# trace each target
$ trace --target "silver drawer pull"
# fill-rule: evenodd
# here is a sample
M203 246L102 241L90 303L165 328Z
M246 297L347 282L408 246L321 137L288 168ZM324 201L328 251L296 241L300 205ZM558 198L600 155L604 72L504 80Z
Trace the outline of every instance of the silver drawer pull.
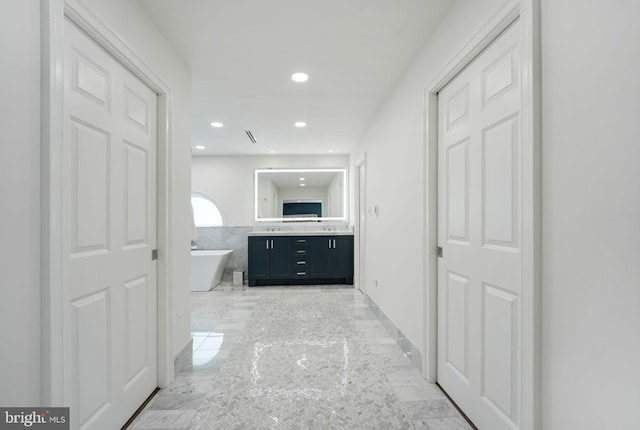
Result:
M306 275L306 272L297 272L297 276L302 276Z
M297 263L295 264L300 265L306 265L306 261L297 261Z
M296 253L299 254L306 254L306 250L297 250Z
M296 243L305 243L307 242L306 239L300 239L296 240Z

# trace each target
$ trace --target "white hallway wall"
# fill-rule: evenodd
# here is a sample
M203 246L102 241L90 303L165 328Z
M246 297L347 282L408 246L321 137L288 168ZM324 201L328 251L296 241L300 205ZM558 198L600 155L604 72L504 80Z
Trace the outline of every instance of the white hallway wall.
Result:
M636 0L596 1L542 0L543 129L543 381L543 429L640 429L640 263L640 80L640 29L636 19L640 14L640 3Z
M312 156L298 155L271 155L267 156L200 156L192 157L192 187L193 191L204 193L214 200L222 212L227 226L250 226L254 224L254 170L272 168L338 168L349 167L349 157L345 155L316 155Z
M0 71L0 194L2 201L0 216L0 343L2 347L0 361L0 405L31 406L40 404L41 395L40 372L41 342L40 295L40 252L41 248L40 225L40 102L40 0L5 0L0 18L0 52L4 61ZM120 0L93 0L94 4L114 26L116 32L132 45L173 91L174 115L172 166L174 180L172 184L174 221L172 233L175 266L172 271L171 288L174 292L176 310L188 316L190 311L189 296L190 263L189 256L190 228L189 196L190 186L190 72L166 43L158 43L163 39L135 2ZM184 325L173 327L176 354L190 339L190 328L187 317Z
M0 69L0 167L0 337L0 405L30 406L40 403L40 198L40 38L39 0L6 0L2 3L3 11L0 15L0 55L2 62Z
M458 0L449 10L436 30L378 111L350 160L354 162L366 151L366 199L368 210L366 245L366 292L413 344L422 350L423 276L425 256L423 248L424 227L423 222L425 198L424 179L424 140L423 136L424 104L424 89L445 66L459 48L495 7L502 2L498 0ZM371 213L372 205L379 205L379 217Z
M640 428L640 280L640 143L640 56L640 29L632 19L640 14L640 2L629 0L611 2L559 0L542 0L543 121L543 256L542 417L541 430L620 428ZM367 151L367 206L380 205L380 217L369 217L367 235L367 293L416 346L422 347L423 252L421 244L423 232L423 90L480 23L501 0L458 0L376 115L357 150L352 155L352 161ZM376 289L371 283L374 279L380 280Z

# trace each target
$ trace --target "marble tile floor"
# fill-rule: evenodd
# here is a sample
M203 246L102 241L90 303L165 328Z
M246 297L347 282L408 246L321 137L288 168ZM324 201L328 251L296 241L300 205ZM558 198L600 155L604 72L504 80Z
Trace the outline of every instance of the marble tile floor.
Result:
M193 364L181 372L170 386L160 391L131 425L129 429L168 430L208 430L223 429L252 430L271 429L312 430L346 429L387 430L401 429L466 430L472 429L436 386L426 382L364 302L362 294L353 288L303 287L235 287L223 285L209 292L192 293Z

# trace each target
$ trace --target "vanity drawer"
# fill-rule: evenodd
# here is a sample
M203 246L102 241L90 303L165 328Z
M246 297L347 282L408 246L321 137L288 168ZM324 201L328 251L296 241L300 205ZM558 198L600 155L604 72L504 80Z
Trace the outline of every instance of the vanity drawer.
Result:
M294 257L294 270L298 270L295 268L302 269L309 267L310 263L309 259L304 257L302 257L296 256L298 257Z
M292 237L293 265L292 270L296 278L302 278L309 277L312 273L311 269L312 261L312 251L314 238L304 237Z
M299 269L295 269L293 273L295 278L308 278L309 276L309 271L305 269L303 269L297 268Z
M307 246L301 246L299 247L294 247L294 256L305 256L310 254L309 249Z
M294 259L294 261L300 260L304 260L310 255L311 243L310 239L301 237L293 237L292 240L292 248Z

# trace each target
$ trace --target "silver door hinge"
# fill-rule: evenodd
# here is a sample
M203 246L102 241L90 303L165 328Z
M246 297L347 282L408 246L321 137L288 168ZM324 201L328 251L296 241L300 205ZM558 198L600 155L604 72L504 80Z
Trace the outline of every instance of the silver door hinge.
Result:
M157 249L153 249L151 252L151 257L152 261L154 261L158 259L158 251Z

